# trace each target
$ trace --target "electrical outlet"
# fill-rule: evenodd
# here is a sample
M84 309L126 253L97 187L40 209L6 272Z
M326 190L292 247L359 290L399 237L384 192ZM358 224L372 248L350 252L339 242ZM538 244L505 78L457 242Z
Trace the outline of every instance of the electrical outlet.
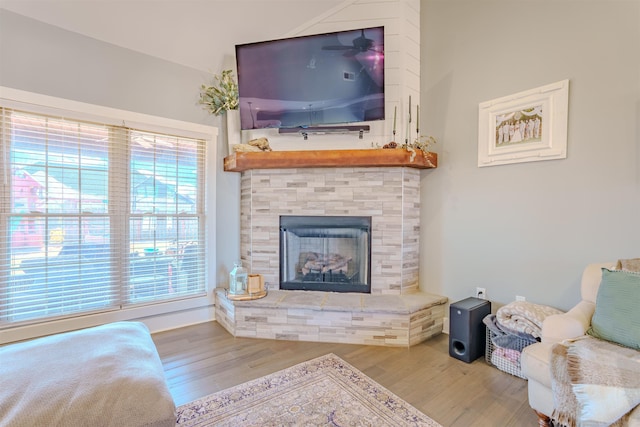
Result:
M486 293L486 289L481 287L476 287L476 298L485 299L487 299Z
M516 297L516 301L526 301L526 298L523 296L521 296L517 295Z

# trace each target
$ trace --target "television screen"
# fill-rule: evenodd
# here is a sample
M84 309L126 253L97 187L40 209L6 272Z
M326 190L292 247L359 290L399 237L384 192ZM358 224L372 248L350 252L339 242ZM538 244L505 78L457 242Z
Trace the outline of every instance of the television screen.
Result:
M375 27L239 45L236 46L236 54L241 124L242 129L278 128L294 128L371 121L384 119L384 27Z

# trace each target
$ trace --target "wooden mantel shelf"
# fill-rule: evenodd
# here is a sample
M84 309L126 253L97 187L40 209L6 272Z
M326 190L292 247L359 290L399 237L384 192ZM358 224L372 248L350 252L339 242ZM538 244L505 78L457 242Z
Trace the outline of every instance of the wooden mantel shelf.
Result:
M224 158L224 171L241 172L254 169L277 169L323 167L409 167L422 169L437 168L437 153L415 150L415 154L405 149L352 149L348 150L287 151L255 152L237 152Z

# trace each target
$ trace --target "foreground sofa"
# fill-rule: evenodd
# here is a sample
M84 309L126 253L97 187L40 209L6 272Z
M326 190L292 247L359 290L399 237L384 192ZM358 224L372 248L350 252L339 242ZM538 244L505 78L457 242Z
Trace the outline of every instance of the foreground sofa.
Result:
M167 387L161 362L148 330L144 324L136 322L118 322L92 328L50 336L0 347L0 427L43 426L136 426L175 427L175 405Z
M522 353L521 360L522 373L528 380L528 396L530 405L538 415L540 426L550 426L552 416L558 413L558 390L561 385L559 379L563 373L552 372L552 358L560 356L562 352L567 353L566 347L588 344L595 344L599 347L596 351L600 352L593 360L605 360L605 353L613 355L624 355L627 372L632 372L627 376L635 385L640 375L640 371L635 371L640 365L640 354L633 344L630 348L621 346L614 342L591 337L586 333L592 325L599 289L603 277L602 268L613 269L619 268L619 263L608 262L588 265L583 272L581 284L581 301L567 313L550 316L543 322L541 342L526 347ZM626 329L637 337L637 333L633 329L625 326L621 332L626 333ZM640 415L640 408L632 412L636 417ZM637 315L632 315L633 321L637 322ZM568 389L570 394L572 389L570 383ZM575 419L567 424L574 424ZM553 388L556 390L555 400Z

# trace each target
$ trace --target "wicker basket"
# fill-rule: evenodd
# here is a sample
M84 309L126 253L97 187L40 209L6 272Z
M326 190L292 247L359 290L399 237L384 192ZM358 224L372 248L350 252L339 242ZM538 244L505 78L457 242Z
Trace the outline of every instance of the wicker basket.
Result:
M498 336L487 327L485 359L487 363L494 366L502 371L521 378L526 379L521 373L520 358L519 354L526 346L532 343L528 341L520 338L515 338L515 345L513 350L508 350L497 346L493 344L493 339Z

